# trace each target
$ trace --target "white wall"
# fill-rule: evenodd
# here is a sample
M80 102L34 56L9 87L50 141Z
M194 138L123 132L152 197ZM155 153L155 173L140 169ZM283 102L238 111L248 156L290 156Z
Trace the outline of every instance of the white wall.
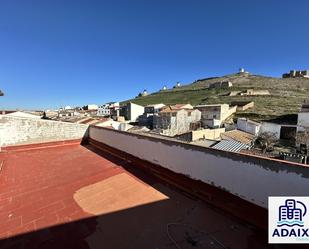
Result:
M192 141L195 141L201 139L207 139L212 140L219 139L221 134L225 132L225 128L219 128L215 129L204 129L193 131L191 131L192 135Z
M129 103L130 107L130 114L128 115L131 115L127 118L133 122L136 122L139 116L143 114L144 112L144 107L133 103Z
M302 112L304 113L299 113L298 116L298 126L303 127L309 128L309 112Z
M27 118L15 117L11 117L3 115L0 115L0 147L4 146L25 144L36 143L41 143L55 141L59 141L76 139L80 139L87 135L88 125L53 121L39 119Z
M96 124L96 126L102 127L106 127L111 126L115 129L118 130L120 126L121 123L117 121L112 120L114 119L109 119L109 120Z
M87 104L87 109L90 110L94 110L98 109L98 105L94 104L89 104L88 106Z
M97 111L97 116L105 116L110 115L110 111L109 107L99 107Z
M220 151L213 149L196 146L133 134L105 129L103 128L90 127L89 132L90 138L145 160L169 169L175 172L183 174L225 190L246 200L262 207L267 208L267 200L268 196L286 195L295 195L297 196L308 195L309 183L309 168L291 164L276 160L256 158L250 156Z
M254 135L258 135L261 125L250 122L251 121L243 118L238 118L237 121L237 127L238 129L243 131Z
M266 132L270 133L274 133L275 134L277 139L281 138L280 137L280 135L281 125L273 123L266 122L262 122L260 130L260 133Z

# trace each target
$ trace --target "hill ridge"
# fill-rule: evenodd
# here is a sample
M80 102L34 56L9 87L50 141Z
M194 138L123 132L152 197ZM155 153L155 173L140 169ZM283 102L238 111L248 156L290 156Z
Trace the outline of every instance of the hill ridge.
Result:
M131 102L142 105L161 103L167 104L188 103L193 105L202 104L216 104L225 103L229 104L234 101L251 101L255 102L255 107L242 113L237 114L245 117L249 117L255 120L268 119L272 119L282 115L298 113L301 105L305 99L309 98L309 79L301 78L277 78L268 76L239 73L216 77L209 77L205 79L200 79L186 85L180 87L152 93L147 96L139 97L122 102L123 103ZM225 96L229 91L244 91L248 89L259 90L268 90L271 96ZM224 89L210 89L208 85L221 81L231 81L234 86Z

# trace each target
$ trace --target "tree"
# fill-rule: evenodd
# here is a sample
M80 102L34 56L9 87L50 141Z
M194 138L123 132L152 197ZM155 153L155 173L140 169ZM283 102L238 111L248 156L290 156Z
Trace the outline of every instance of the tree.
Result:
M302 153L307 154L308 154L309 144L309 128L304 128L304 130L302 131L298 131L296 135L296 142L299 146L300 144L300 149ZM302 151L302 148L304 148L304 151Z
M277 137L276 137L275 133L267 132L262 132L257 138L255 141L255 144L256 146L261 148L263 153L270 150L277 141Z

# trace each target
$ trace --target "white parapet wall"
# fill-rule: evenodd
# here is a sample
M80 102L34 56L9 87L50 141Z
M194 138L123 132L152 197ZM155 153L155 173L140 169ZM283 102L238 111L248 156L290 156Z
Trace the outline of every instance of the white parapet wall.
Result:
M303 165L253 156L222 151L209 148L205 148L180 142L170 141L153 137L145 136L124 132L116 131L100 127L91 126L89 129L89 138L130 154L136 157L164 167L177 173L183 174L193 179L200 180L206 183L219 188L261 207L267 208L267 204L268 196L307 196L309 187L309 167Z
M88 125L71 123L29 118L15 117L0 115L0 147L26 144L37 143L41 143L57 141L63 141L68 140L81 139L88 135Z

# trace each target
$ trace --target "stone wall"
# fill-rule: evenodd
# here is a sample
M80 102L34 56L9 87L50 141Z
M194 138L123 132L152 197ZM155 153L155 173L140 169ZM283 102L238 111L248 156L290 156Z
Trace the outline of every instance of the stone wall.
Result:
M4 116L0 115L0 147L4 146L17 145L27 144L34 143L42 143L56 141L60 141L76 139L80 139L87 136L88 129L88 125L54 121L38 119L25 118Z
M191 122L196 122L200 120L201 118L201 112L198 110L188 110L183 109L173 112L160 112L159 115L154 117L154 129L161 133L160 134L168 136L174 136L176 135L185 133L190 131L190 126Z

